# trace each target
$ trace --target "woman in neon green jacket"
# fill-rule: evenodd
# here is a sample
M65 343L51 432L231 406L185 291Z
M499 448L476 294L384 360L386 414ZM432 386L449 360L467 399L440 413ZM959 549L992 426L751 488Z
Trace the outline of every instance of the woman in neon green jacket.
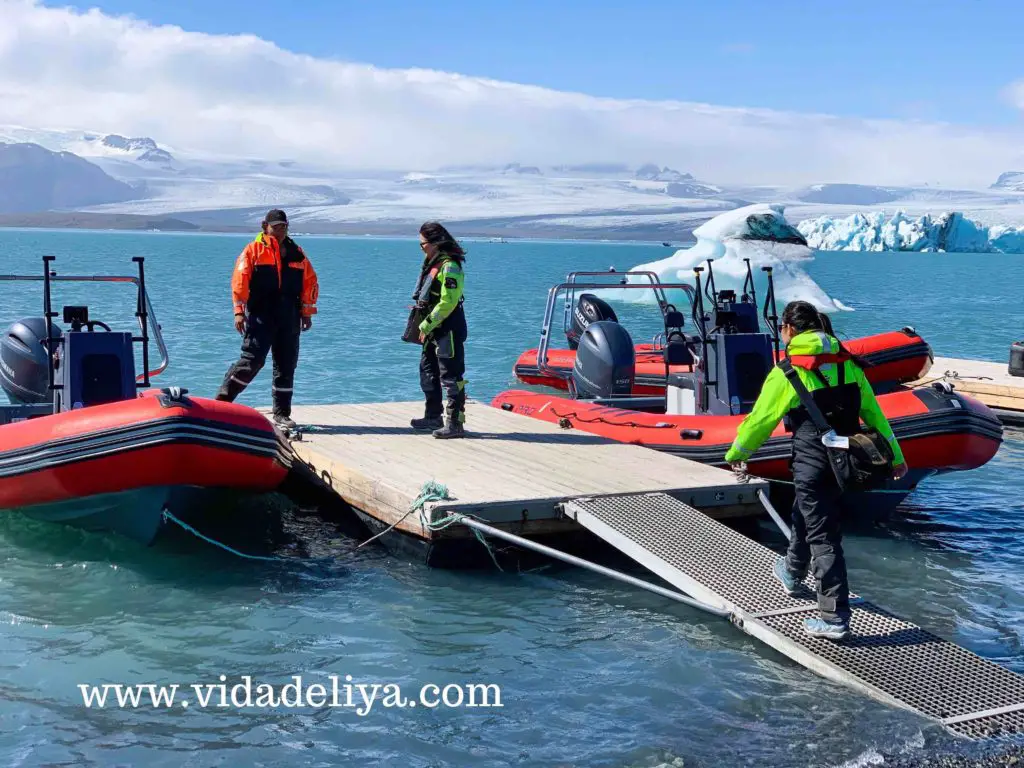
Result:
M805 621L805 630L812 636L840 640L849 636L850 607L847 571L841 543L841 490L817 429L781 367L776 367L769 373L753 409L743 421L725 458L734 468L748 461L787 414L792 428L792 463L795 494L791 537L786 557L776 561L772 572L788 594L796 597L810 567L816 579L819 616ZM902 478L908 471L902 451L859 364L831 332L831 323L808 302L798 301L789 303L782 313L780 333L793 369L822 411L839 414L856 429L860 418L887 440L894 454L894 479Z

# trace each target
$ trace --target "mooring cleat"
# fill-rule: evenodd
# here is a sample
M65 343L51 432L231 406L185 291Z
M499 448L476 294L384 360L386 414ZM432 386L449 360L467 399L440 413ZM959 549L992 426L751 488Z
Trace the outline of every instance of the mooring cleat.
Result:
M806 633L812 637L838 641L847 639L851 634L848 621L828 621L819 617L814 617L804 621L804 628Z
M773 574L775 578L782 586L787 595L794 597L798 597L802 591L802 582L798 580L790 574L786 566L784 558L777 558L773 565Z
M415 418L411 420L410 425L414 430L427 431L432 431L440 429L444 427L444 421L442 416L433 417Z

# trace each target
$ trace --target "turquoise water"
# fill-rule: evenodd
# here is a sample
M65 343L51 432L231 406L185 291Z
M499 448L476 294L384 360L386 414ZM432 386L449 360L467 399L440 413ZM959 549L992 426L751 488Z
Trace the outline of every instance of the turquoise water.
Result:
M182 533L146 550L112 536L92 535L3 515L0 524L0 762L13 765L520 765L524 766L835 765L876 755L930 755L956 746L932 724L873 702L810 674L720 621L586 572L558 567L527 574L441 572L373 547L361 549L315 516L254 511L230 539L239 549L320 560L244 561ZM846 539L853 589L972 650L1024 673L1024 563L1019 479L1024 441L1011 437L986 468L926 483L885 528L852 532ZM940 354L1005 361L1010 342L1024 335L1024 269L1018 256L823 254L807 270L825 290L856 310L835 318L841 334L853 336L914 325ZM245 237L0 230L1 271L39 273L42 253L56 254L58 273L131 271L130 256L145 255L150 292L170 349L171 369L153 382L211 395L238 351L228 287L232 265ZM399 341L420 255L413 240L301 238L321 279L320 315L302 343L296 402L418 399L417 349ZM669 253L657 244L471 243L467 268L470 393L483 401L512 385L511 366L521 349L536 346L547 289L572 269L626 268ZM374 709L361 716L349 708L86 709L76 686L83 683L217 684L222 673L232 686L244 675L280 686L298 673L309 684L351 674L353 683L400 684L408 695L424 684L487 683L501 686L501 709ZM94 318L130 321L132 292L120 286L57 285L56 305L88 301ZM0 322L40 312L41 286L0 284ZM269 370L242 399L253 405L269 401Z

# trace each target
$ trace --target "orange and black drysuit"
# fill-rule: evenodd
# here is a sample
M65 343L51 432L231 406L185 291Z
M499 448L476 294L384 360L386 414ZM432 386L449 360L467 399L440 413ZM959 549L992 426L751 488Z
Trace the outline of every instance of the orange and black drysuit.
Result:
M288 236L280 245L275 237L262 233L242 251L237 260L231 282L235 315L245 314L246 322L240 358L228 371L217 396L219 400L233 401L251 382L263 367L268 353L273 356L273 411L275 416L290 417L294 376L298 358L302 318L309 318L317 312L318 284L316 273L301 247Z

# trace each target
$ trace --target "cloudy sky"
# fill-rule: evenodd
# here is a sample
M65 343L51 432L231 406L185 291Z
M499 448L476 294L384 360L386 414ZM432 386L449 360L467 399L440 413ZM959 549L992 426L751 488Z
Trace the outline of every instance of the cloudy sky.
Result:
M5 15L0 31L0 123L150 136L177 151L311 160L339 167L426 170L445 164L518 162L541 165L590 162L662 163L716 182L763 184L835 181L887 184L937 182L947 185L988 186L1002 170L1024 169L1024 126L1014 117L955 120L928 107L929 100L908 91L902 111L874 104L865 116L826 100L805 110L794 108L793 84L767 60L756 60L765 43L746 36L716 42L718 53L732 62L736 92L721 84L722 100L670 98L671 94L710 96L699 89L673 88L662 75L666 52L686 60L687 48L659 36L660 54L649 63L658 87L642 85L643 51L628 51L636 98L627 82L568 76L587 69L567 43L565 74L548 77L503 63L496 53L488 67L432 54L433 49L459 45L459 38L425 33L420 23L402 33L426 42L403 46L401 58L385 50L375 63L368 47L345 43L359 36L361 24L380 38L379 19L349 19L335 49L310 13L291 16L280 3L254 4L260 15L235 16L209 11L210 24L202 24L201 9L218 3L181 3L192 14L183 19L163 19L152 4L101 4L103 10L48 7L30 0L0 0ZM984 97L1004 110L1024 108L1024 61L1019 71L992 74L1004 84ZM559 52L526 36L518 47L504 46L502 56L530 59L532 43L547 63L545 72L558 68ZM516 25L496 26L492 7L489 30L495 38L519 38ZM624 55L620 46L611 43L604 58ZM688 64L689 77L700 78L698 59ZM812 19L802 18L801 29L813 37ZM941 95L943 78L937 72L932 90ZM306 31L313 44L303 47L298 42ZM907 47L905 55L917 62L920 54ZM504 74L523 77L523 83L499 78Z

